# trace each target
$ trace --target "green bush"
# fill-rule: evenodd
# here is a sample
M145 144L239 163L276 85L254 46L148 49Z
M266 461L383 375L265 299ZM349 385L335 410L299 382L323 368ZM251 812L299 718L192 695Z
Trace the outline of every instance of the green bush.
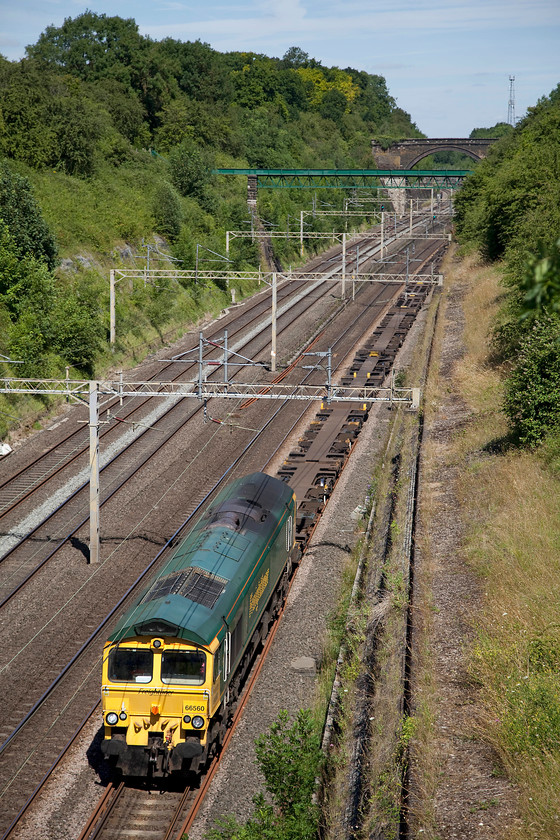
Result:
M53 235L43 217L40 209L34 197L29 180L14 172L5 161L0 161L0 221L3 221L9 231L13 244L22 258L29 255L44 261L51 270L54 266L57 258L57 246Z
M556 313L560 311L560 169L558 154L560 139L560 85L548 97L544 97L513 130L506 131L458 194L455 203L456 229L461 240L475 244L486 259L504 261L506 292L498 327L494 331L492 353L494 363L506 362L513 367L507 381L504 406L512 434L521 444L534 446L560 426L560 331Z
M211 164L194 141L188 138L175 148L169 157L169 161L171 177L174 186L182 196L192 196L199 198L204 195L205 189L210 180L211 174Z
M521 290L525 293L522 302L523 316L527 317L533 311L539 312L545 309L556 312L560 311L560 238L548 248L542 242L538 243L534 253L527 258L525 272L521 282Z
M506 381L504 408L513 434L523 444L534 445L542 441L551 430L560 428L560 315L544 315L537 319L532 319L530 327L520 340L518 351L512 370Z
M282 711L268 732L257 739L256 746L257 761L265 779L265 787L272 800L268 802L261 793L254 798L254 813L244 826L232 817L218 821L218 826L208 834L208 840L316 840L318 824L318 810L312 801L316 778L320 770L321 756L319 739L313 729L310 711L300 710L292 724L286 711Z

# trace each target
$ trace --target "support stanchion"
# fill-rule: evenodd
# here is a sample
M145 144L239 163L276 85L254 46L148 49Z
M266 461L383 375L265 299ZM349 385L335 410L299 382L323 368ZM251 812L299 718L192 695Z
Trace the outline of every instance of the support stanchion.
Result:
M89 498L90 510L90 549L89 564L95 564L99 562L99 427L98 404L98 381L90 381L89 386L89 449L90 471L90 494Z

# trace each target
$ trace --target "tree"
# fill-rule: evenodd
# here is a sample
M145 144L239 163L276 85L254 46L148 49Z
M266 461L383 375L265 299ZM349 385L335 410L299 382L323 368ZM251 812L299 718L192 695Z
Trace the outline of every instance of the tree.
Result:
M507 380L504 407L509 420L511 431L521 444L534 446L542 441L551 430L560 428L560 316L546 314L537 319L532 319L529 328L521 339L512 371Z
M335 122L340 122L346 111L348 106L347 100L344 94L340 91L336 89L331 89L326 92L319 107L319 112L325 119L331 119Z
M104 14L98 15L88 10L74 19L67 17L61 27L48 26L35 45L27 47L26 52L28 57L41 64L57 70L62 70L85 80L96 80L114 73L118 76L122 74L120 68L132 68L137 61L144 42L133 19L124 19L118 16L110 17Z
M96 160L96 142L107 130L108 126L102 122L102 115L84 96L66 96L54 101L53 108L53 118L56 134L56 145L57 165L63 168L68 174L83 177L88 177L94 172Z
M475 174L468 179L455 202L456 229L462 241L472 241L489 260L503 260L508 289L501 315L501 325L494 333L494 343L501 359L510 361L511 372L506 381L504 407L512 433L522 445L537 445L552 430L560 428L560 260L560 162L558 151L560 140L560 88L543 98L513 130L508 130L491 148L487 158L478 165Z
M57 259L57 246L53 235L49 229L33 196L31 185L27 179L12 171L6 162L0 162L0 218L8 230L14 246L20 257L31 256L40 261L44 261L49 269L53 269Z
M194 117L191 102L182 95L171 100L158 114L159 125L154 136L156 147L160 153L165 154L180 144L187 137L192 138L194 131L192 123Z
M309 54L301 49L300 47L292 46L285 53L282 59L282 66L295 69L308 66L309 62Z
M83 371L89 376L94 376L95 362L102 348L104 333L103 325L95 301L81 295L77 289L57 294L51 318L52 331L50 335L49 346L58 352L64 361Z
M377 126L384 120L389 118L396 105L394 98L390 96L384 76L368 74L364 71L359 71L346 67L345 71L359 88L359 93L355 101L355 108L364 120Z
M525 292L522 303L522 317L527 317L532 311L541 312L545 310L552 312L560 312L560 238L550 248L546 248L543 244L539 243L536 253L527 258L526 271L521 283L521 289Z
M172 239L176 239L180 232L182 219L182 211L179 197L171 185L165 182L157 188L154 194L153 201L153 212L155 228L159 233Z
M44 376L54 372L53 356L48 339L51 328L51 317L55 295L53 278L47 267L46 263L29 254L21 254L6 225L0 222L0 306L8 315L8 352L14 358L24 362L19 368L19 375L28 376Z
M0 126L0 154L13 159L20 160L35 168L40 168L51 164L55 156L56 137L54 128L49 121L49 110L52 100L50 89L51 74L40 71L27 61L2 67L0 74L1 121Z
M150 136L146 120L146 114L137 92L119 80L112 78L104 78L92 86L92 95L100 102L110 115L115 129L132 144L139 148L150 146Z
M211 167L208 159L194 141L186 138L169 156L169 162L172 182L181 195L201 198L204 194L205 189L210 180L211 174Z
M204 43L199 40L184 43L167 39L160 44L160 50L173 55L178 63L178 72L177 77L181 90L190 98L200 102L213 103L222 103L232 100L234 92L228 66L224 56L211 48L209 44Z
M506 136L515 130L510 124L503 122L498 122L493 127L487 128L476 128L471 131L469 137L473 139L485 139L489 138L492 139Z

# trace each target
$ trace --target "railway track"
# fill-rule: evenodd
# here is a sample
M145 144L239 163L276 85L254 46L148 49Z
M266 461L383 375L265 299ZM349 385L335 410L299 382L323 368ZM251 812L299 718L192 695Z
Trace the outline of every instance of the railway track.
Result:
M12 547L7 550L3 558L4 566L0 580L0 608L13 598L50 559L65 542L72 539L80 546L75 535L87 520L89 514L87 494L87 469L77 489L29 532L27 528L22 529L24 533L17 541L14 534ZM137 442L140 437L147 437L152 428L146 424L138 437L121 450L102 468L113 475L103 475L105 491L102 505L123 487L129 477L139 469L138 460L130 451L137 448ZM139 464L143 465L152 457L190 420L199 414L201 408L195 407L184 419L182 406L172 402L159 420L157 428L162 437L147 457L142 457ZM166 416L178 415L179 419L169 430L162 422ZM59 528L53 520L53 515L63 519L64 528ZM8 559L10 568L5 568ZM131 467L125 462L130 459ZM280 333L285 328L280 325ZM80 545L85 550L85 542Z
M166 790L158 792L127 787L123 781L117 786L110 784L85 829L78 840L93 840L97 838L118 836L125 829L128 834L161 840L170 840L176 836L174 829L184 821L184 813L191 809L196 799L196 791L188 786L182 792Z
M174 791L169 784L159 788L165 798L164 809L158 810L154 819L154 791L142 785L130 788L123 781L116 786L111 782L93 810L78 840L106 840L119 834L119 828L156 840L182 840L192 824L217 769L220 756L214 756L201 780L197 779L184 787ZM232 723L225 736L222 751L225 751L241 718L248 699L261 671L268 652L272 645L283 611L283 607L268 635L262 651L256 658L235 712ZM123 796L125 791L132 792Z
M367 318L367 313L363 310L359 311L355 321L363 320ZM194 505L193 510L198 509L201 499L195 496L193 500L191 500L191 505ZM57 631L56 627L53 627L50 631L51 641L54 646ZM12 691L16 694L18 686L18 681L17 677L12 680ZM49 553L47 559L51 559L56 550L56 549ZM376 289L376 294L384 295L383 288L378 291ZM94 640L90 637L86 641L87 644ZM18 636L20 644L22 640L22 635ZM24 718L25 719L29 713L28 710ZM36 642L36 637L33 637L35 644ZM30 708L35 708L31 705L30 703ZM59 549L61 544L56 547ZM151 454L146 457L151 457ZM4 600L7 604L7 599ZM23 685L22 687L22 694L23 692ZM13 653L11 654L13 658Z
M62 517L66 529L58 529L52 514L45 518L9 550L3 559L3 574L0 586L0 608L6 605L34 576L51 558L66 541L71 540L87 520L89 514L87 492L87 482L85 479L80 487L53 512ZM118 452L103 468L110 475L103 475L105 491L102 500L102 505L110 500L114 494L120 490L132 476L162 449L186 424L200 413L200 406L196 407L185 417L183 407L175 402L165 412L169 422L167 427L160 422L158 428L162 436L148 452L140 458L128 451L137 447L139 438L148 435L151 427L146 428L136 439ZM178 415L178 420L174 422L169 421L172 415Z
M22 585L34 574L34 569L20 576L22 584L12 585L18 569L25 569L33 562L36 569L40 568L49 558L57 547L73 536L89 517L89 502L87 497L88 475L85 465L70 495L64 494L62 503L30 529L23 527L21 536L13 535L13 544L5 552L0 562L3 566L0 581L0 607L14 596ZM128 444L120 446L113 457L108 460L102 468L105 491L103 502L124 485L125 479L120 477L133 472L133 466L126 465L127 458L133 464L139 460L134 454L140 443L145 445L144 441L154 437L154 426L160 436L150 448L152 458L186 423L200 415L200 405L185 409L185 404L172 399L164 402L156 422L153 418L146 418L145 407L150 398L144 398L142 402L144 424L139 421L139 432ZM279 320L279 335L291 328L298 315L297 311L289 322L289 313L285 312ZM139 407L131 406L128 412L120 410L118 420L134 423ZM59 533L56 523L52 522L54 514L59 518L63 507L64 523L74 523L70 530ZM190 366L172 377L170 381L185 380L195 366ZM239 343L238 349L248 352L255 347L255 339L251 338L246 344ZM305 313L306 298L298 301L301 315ZM46 557L42 560L37 546L44 546ZM320 292L322 297L329 294L328 287ZM233 363L229 365L235 377L236 367ZM5 572L9 561L12 572ZM85 447L80 453L85 457ZM209 373L208 379L216 374ZM108 471L118 478L111 477ZM48 526L48 539L45 530Z
M87 430L82 427L57 436L57 440L35 458L0 481L0 519L22 505L33 494L82 456L84 460L88 450ZM251 303L243 311L242 315L231 314L220 320L220 330L214 329L205 336L209 341L222 337L224 328L229 330L230 340L255 324L269 308L268 294L266 292L261 299ZM118 399L110 400L99 417L102 422L115 417L114 410L119 405L117 422L102 432L100 437L110 440L119 421L134 422L135 415L139 423L151 399L138 397L138 404L123 407ZM360 239L361 252L354 250L354 270L366 269L368 262L380 251L376 236ZM302 288L302 282L295 279L280 286L278 292L279 307L287 299ZM315 272L324 272L326 278L336 279L341 267L333 267L328 260L323 260L313 267ZM177 368L173 363L166 363L149 378L156 380L167 380L169 372ZM195 365L183 368L182 372L171 376L170 381L186 379ZM352 253L351 248L348 253L347 271L352 272ZM57 427L62 431L66 418L50 427L53 432ZM404 222L399 222L398 231L403 230L406 226ZM130 398L125 401L129 404L136 402ZM191 341L197 341L194 335ZM322 294L329 294L326 289Z
M302 520L297 524L301 532L305 532L309 533L311 528L314 527L321 505L320 504L315 506L314 510L312 510L313 506L313 503L317 501L317 498L313 499L308 498L306 504L307 506L305 511L300 518ZM315 489L312 494L312 497L314 492L316 496L321 497L323 506L325 501L328 496L326 489L326 485L322 483L319 487L319 492L317 493L317 484L311 484ZM340 460L341 451L338 451L336 456L333 460L332 454L325 452L325 458L330 467L332 467L335 459ZM335 424L327 418L327 422L325 424L325 429L329 427L332 432ZM371 360L376 357L369 355L369 352L375 352L373 351L368 351L367 358ZM349 448L346 441L345 446L348 453L352 447L350 446ZM380 363L383 362L383 366L385 363L386 359L380 359ZM355 432L357 427L353 426L351 431ZM368 371L370 379L371 377L372 369ZM356 369L352 373L353 378L355 378L354 374L356 373ZM344 434L348 434L348 429L344 430ZM356 423L356 421L352 419L351 423ZM321 420L317 420L313 422L322 422ZM309 502L313 502L312 503L310 508ZM293 425L297 421L294 421ZM47 720L48 718L48 712L47 714ZM335 434L335 439L337 437ZM337 442L340 444L340 441ZM94 675L97 677L97 674ZM359 320L358 318L355 320ZM385 370L384 366L383 369ZM83 702L82 707L83 709Z
M32 461L19 469L0 483L0 518L22 506L25 501L80 458L85 462L88 451L89 443L87 427L79 426L52 444ZM143 397L140 393L138 398L126 398L123 406L118 398L109 400L100 416L100 421L107 423L113 418L111 425L99 433L105 444L110 444L116 430L122 430L118 423L141 423L155 398ZM249 305L249 312L244 311L243 317L229 317L220 321L220 328L209 331L206 337L210 342L223 336L223 329L228 329L230 341L240 337L262 320L269 308L268 295L257 302ZM159 381L187 381L196 369L196 364L182 365L178 372L176 362L168 362L159 367L149 379ZM280 285L279 294L279 307L300 290L303 284L295 280L286 285ZM203 358L209 360L212 351L206 350ZM197 342L199 337L193 337L192 342Z

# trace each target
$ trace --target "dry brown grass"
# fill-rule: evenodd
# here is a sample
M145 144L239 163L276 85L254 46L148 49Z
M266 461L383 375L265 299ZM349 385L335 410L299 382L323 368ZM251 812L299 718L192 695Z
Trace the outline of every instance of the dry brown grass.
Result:
M506 433L505 418L500 408L503 390L502 378L499 371L489 365L488 360L489 337L503 290L500 285L500 271L496 268L483 265L478 257L472 255L459 264L453 266L454 283L468 283L469 290L463 301L463 310L465 317L465 327L463 338L466 349L465 356L457 363L454 374L455 386L473 413L473 420L463 434L463 444L456 453L462 456L477 449Z
M467 653L473 675L481 685L477 732L480 737L491 744L518 791L519 824L509 826L508 840L552 840L560 837L560 752L525 738L531 749L522 749L516 734L524 735L528 694L525 690L537 676L529 655L531 640L549 641L552 659L560 649L560 483L537 454L512 450L498 455L492 444L508 432L501 406L503 386L500 372L488 364L489 336L502 296L499 270L485 266L473 255L459 261L450 256L447 261L443 309L452 305L460 287L465 291L461 306L465 323L463 334L464 354L444 374L433 364L426 392L426 424L442 416L442 407L451 393L459 395L466 409L461 429L450 440L428 438L423 448L424 475L429 477L422 487L422 515L427 525L417 537L417 548L422 561L422 574L416 579L415 598L416 625L415 652L417 723L414 739L414 796L411 802L413 827L423 827L423 836L437 837L437 817L435 812L441 768L435 722L442 701L438 673L430 644L434 622L430 585L438 570L432 557L437 554L430 526L440 495L447 491L438 479L439 468L453 466L458 476L454 490L459 499L465 555L479 582L482 600L475 622L476 642ZM442 317L435 337L433 358L437 362L447 340ZM554 668L545 671L544 688L554 685ZM548 722L546 705L542 711L545 727ZM556 715L551 703L550 719Z
M432 644L435 611L432 592L434 569L433 535L429 527L423 527L415 535L417 563L421 563L421 573L415 575L414 594L414 633L413 644L414 700L416 724L411 753L413 782L409 802L409 821L414 830L422 830L422 836L436 839L438 835L435 805L441 776L441 757L435 735L435 723L438 705L439 689ZM434 329L432 347L432 363L424 391L425 424L429 425L442 400L442 394L451 384L442 377L437 363L441 355L445 330L444 323L449 294L453 294L453 286L444 292L440 303L438 320ZM428 439L423 442L422 453L421 494L422 518L424 524L432 520L437 497L441 491L440 482L432 480L425 482L426 474L432 479L437 472L437 465L444 456L441 445L437 447ZM452 259L448 255L442 268L447 286Z
M500 373L487 364L487 334L496 313L500 296L499 273L467 259L456 274L460 277L470 276L469 291L464 299L466 356L455 367L455 385L472 410L472 417L463 434L455 440L450 457L458 460L466 459L466 468L462 470L458 488L463 519L467 526L466 556L481 579L484 599L478 627L480 641L473 652L473 672L481 683L484 709L480 722L481 735L491 742L520 791L519 807L523 823L518 836L525 839L560 838L560 814L558 791L560 787L560 753L528 737L524 748L514 735L524 730L530 683L539 691L538 677L529 655L531 640L549 638L553 655L560 640L558 632L560 596L560 482L544 465L537 453L514 451L492 455L485 447L507 431L500 405L502 390ZM547 716L546 697L535 714L554 719L554 708Z

